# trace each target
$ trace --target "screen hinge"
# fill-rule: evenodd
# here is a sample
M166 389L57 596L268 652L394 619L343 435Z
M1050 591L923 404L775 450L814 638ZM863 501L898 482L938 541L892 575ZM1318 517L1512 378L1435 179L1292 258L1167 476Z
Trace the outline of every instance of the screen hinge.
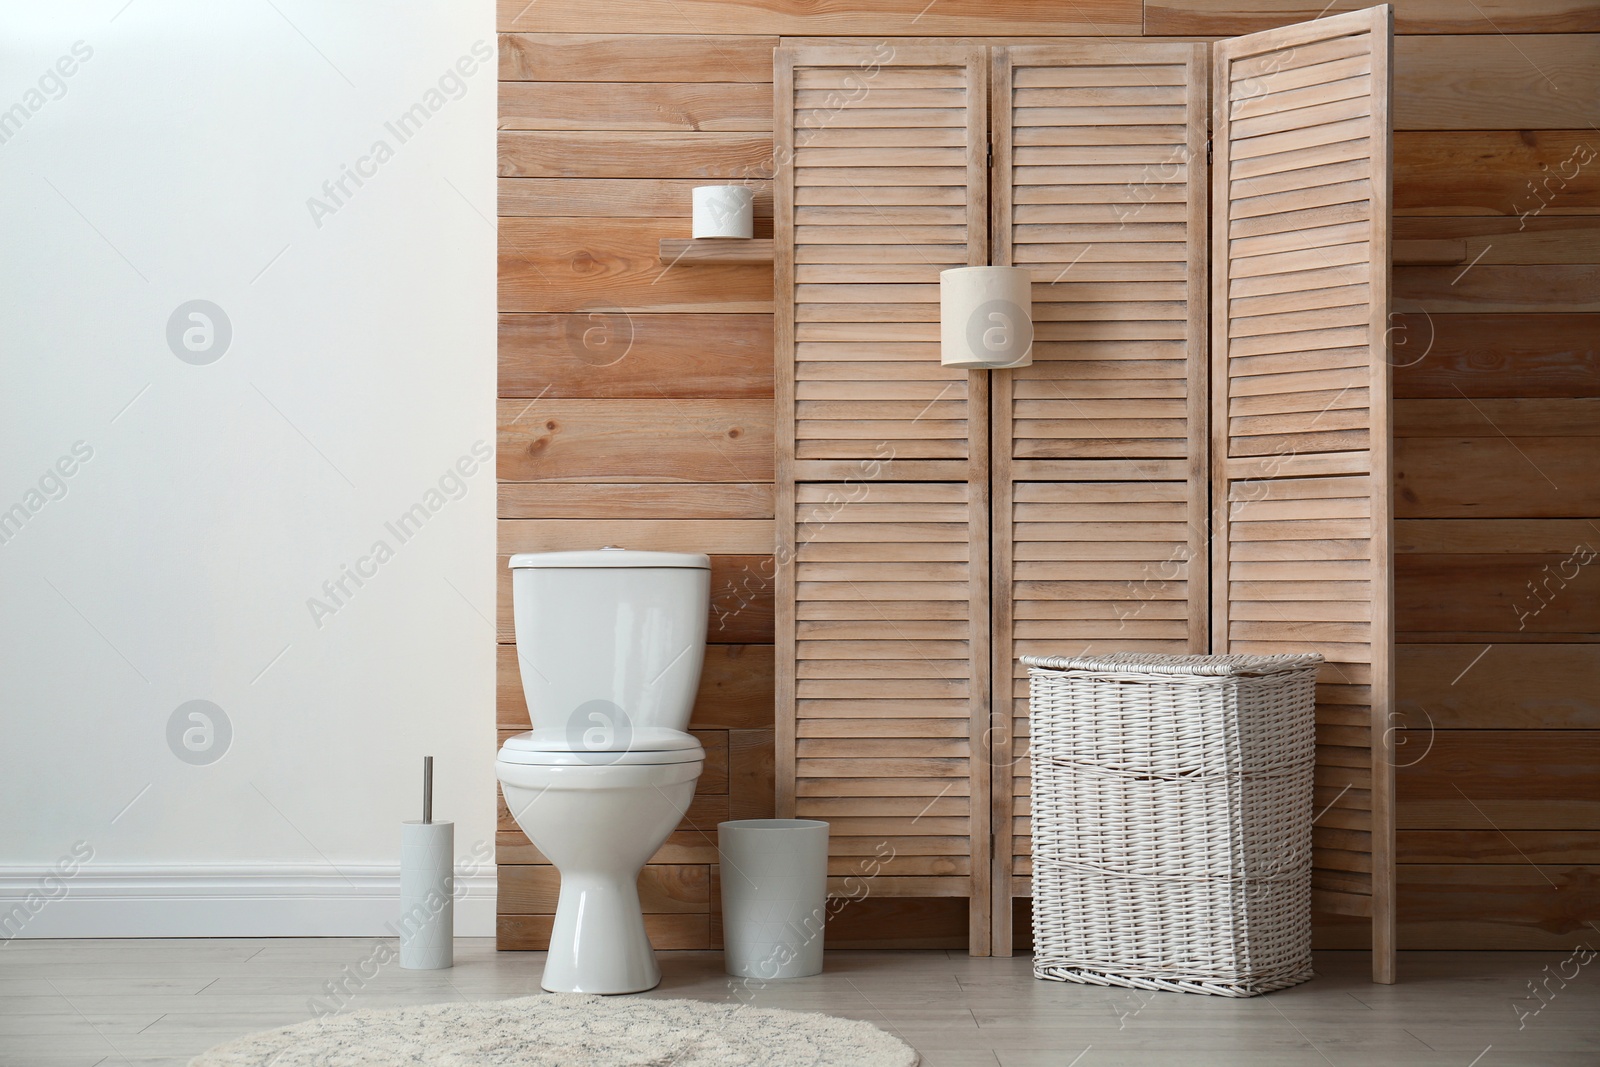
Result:
M986 167L992 169L994 164L993 153L993 148L992 141L986 143Z

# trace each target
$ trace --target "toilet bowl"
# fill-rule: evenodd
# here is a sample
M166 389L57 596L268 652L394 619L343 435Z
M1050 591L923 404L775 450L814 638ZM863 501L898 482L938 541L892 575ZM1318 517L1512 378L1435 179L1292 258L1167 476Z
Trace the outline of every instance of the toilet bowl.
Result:
M509 812L534 845L560 874L560 889L541 986L549 991L613 994L645 991L661 981L637 897L638 872L683 818L704 763L704 750L687 729L702 666L709 604L709 560L705 555L604 549L596 551L524 554L511 557L517 656L532 729L505 740L495 766Z
M704 755L698 748L684 754L685 762L616 767L516 765L499 760L497 767L507 805L538 848L560 872L560 892L541 986L549 991L609 994L640 992L659 985L660 975L644 925L637 889L639 870L679 823L692 798Z

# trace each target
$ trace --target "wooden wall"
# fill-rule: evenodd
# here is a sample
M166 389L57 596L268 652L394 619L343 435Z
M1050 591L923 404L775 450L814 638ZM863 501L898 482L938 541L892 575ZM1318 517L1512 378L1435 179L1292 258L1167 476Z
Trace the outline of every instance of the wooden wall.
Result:
M1396 234L1447 262L1395 269L1398 554L1400 947L1571 948L1600 910L1600 131L1600 0L1401 0L1396 5ZM661 265L657 240L688 235L688 188L713 181L753 181L761 225L771 226L772 50L780 35L881 37L1228 36L1318 16L1322 0L866 0L819 5L791 0L500 0L500 698L501 735L528 726L513 654L506 554L604 545L710 552L714 560L710 648L693 726L708 754L694 807L641 879L651 937L662 949L716 946L715 825L720 819L770 815L772 805L773 403L771 267L760 265ZM868 899L844 908L830 930L830 945L965 946L963 901ZM558 879L501 808L499 945L538 949L547 939ZM1365 931L1325 931L1325 944L1364 943Z

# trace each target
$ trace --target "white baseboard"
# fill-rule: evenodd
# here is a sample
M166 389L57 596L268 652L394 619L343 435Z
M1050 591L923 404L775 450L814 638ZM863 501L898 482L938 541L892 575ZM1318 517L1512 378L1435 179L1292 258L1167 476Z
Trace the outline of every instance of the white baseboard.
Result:
M395 936L389 926L399 918L399 865L339 866L149 866L88 863L64 878L52 867L0 867L0 945L12 938ZM456 875L454 933L465 938L495 935L496 878L492 864L476 873Z

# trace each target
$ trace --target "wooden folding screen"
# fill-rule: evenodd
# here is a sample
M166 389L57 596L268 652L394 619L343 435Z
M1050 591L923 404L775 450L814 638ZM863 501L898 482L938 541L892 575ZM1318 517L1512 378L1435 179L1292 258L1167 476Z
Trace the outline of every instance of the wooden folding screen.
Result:
M994 740L993 753L994 884L993 953L1010 955L1012 898L1030 895L1026 673L1018 657L1118 651L1201 652L1208 650L1207 447L1207 55L1204 43L1086 41L995 49L993 65L993 263L1028 267L1033 277L1034 361L1030 367L993 373Z
M984 47L898 42L780 49L776 52L777 170L775 189L778 383L777 716L778 815L827 819L831 825L830 884L845 895L967 897L971 902L973 951L988 951L988 764L978 753L989 721L988 384L982 374L944 370L939 363L939 272L987 261L987 51Z
M1387 7L1219 42L1215 53L1216 103L1213 223L1213 647L1218 651L1270 653L1317 649L1328 658L1318 687L1314 906L1321 912L1372 919L1375 980L1393 981L1394 876L1392 723L1393 683L1388 326L1390 175L1390 27Z
M994 47L904 41L781 47L776 54L776 338L778 394L777 813L832 823L831 886L849 895L967 897L973 954L1010 954L1012 898L1028 893L1025 653L1321 650L1330 660L1319 688L1315 902L1325 915L1372 919L1375 978L1393 980L1392 677L1388 406L1389 10L1380 8L1217 43L1209 81L1206 44L1125 40ZM1033 272L1034 364L1012 372L950 372L938 365L939 271L984 263L1023 265Z

